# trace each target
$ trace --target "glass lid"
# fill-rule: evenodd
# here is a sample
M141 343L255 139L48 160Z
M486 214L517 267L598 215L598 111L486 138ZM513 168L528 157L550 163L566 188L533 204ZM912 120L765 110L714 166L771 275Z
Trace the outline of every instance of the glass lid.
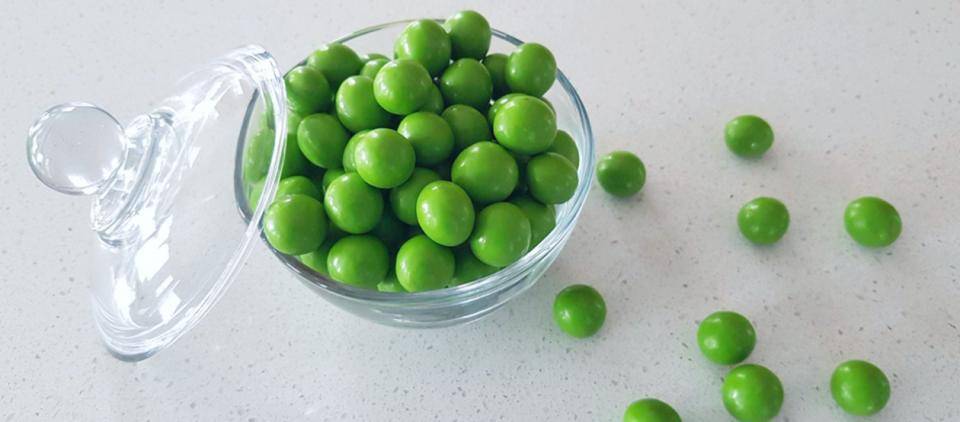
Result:
M91 219L98 259L90 276L96 322L106 347L119 359L140 361L167 346L193 327L221 297L261 233L260 218L274 195L286 145L287 117L283 79L273 58L259 46L246 46L228 53L185 77L175 92L152 111L134 119L124 127L107 111L88 103L67 103L52 108L43 114L30 129L27 144L28 161L36 176L47 186L62 193L92 196Z

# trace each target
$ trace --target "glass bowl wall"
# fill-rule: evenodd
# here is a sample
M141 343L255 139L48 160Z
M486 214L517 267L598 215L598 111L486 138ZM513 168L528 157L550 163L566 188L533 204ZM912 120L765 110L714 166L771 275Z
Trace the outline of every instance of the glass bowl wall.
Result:
M577 92L562 71L558 70L556 82L545 96L555 108L559 128L568 132L575 141L580 153L579 185L572 199L557 207L557 224L555 229L539 244L518 261L489 276L458 286L440 290L414 293L386 293L358 288L340 283L313 271L294 258L271 249L278 259L308 287L325 299L354 314L379 323L396 326L420 328L449 326L469 322L490 313L534 284L557 257L572 233L589 191L594 171L594 139L586 111ZM392 54L393 41L410 21L398 21L370 27L345 36L335 41L348 45L360 54L371 53ZM494 28L490 52L509 53L523 41ZM249 218L249 209L241 178L238 171L236 185L238 205L245 218ZM250 112L245 125L259 125L257 114ZM250 105L251 109L258 107L255 98ZM241 138L240 151L245 147ZM559 58L561 65L565 59Z

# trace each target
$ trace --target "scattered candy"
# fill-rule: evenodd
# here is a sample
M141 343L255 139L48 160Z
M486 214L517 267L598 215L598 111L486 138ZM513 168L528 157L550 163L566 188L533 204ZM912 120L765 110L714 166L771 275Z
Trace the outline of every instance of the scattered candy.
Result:
M615 151L601 158L597 166L597 177L600 184L608 193L620 197L629 197L640 191L645 183L646 171L643 163L635 154L625 151Z
M860 360L852 360L839 364L831 378L831 392L834 399L842 409L853 415L866 416L875 414L884 408L890 396L890 387L889 382L882 370L868 362Z
M771 244L777 242L786 232L789 226L790 218L786 206L779 200L767 197L758 197L748 202L740 209L737 219L740 232L750 241L757 244Z
M567 287L558 293L553 304L553 319L560 329L573 337L580 338L590 337L600 330L605 320L606 314L606 304L600 293L590 286L580 284L576 284Z
M746 364L737 367L727 374L722 387L723 404L730 414L740 421L747 422L766 422L777 416L783 403L784 395L782 384L776 375L768 369L762 366L753 364Z
M756 335L753 327L747 319L738 313L726 311L720 311L709 315L700 323L697 334L697 342L702 353L711 361L718 364L727 365L737 364L745 360L754 349L756 341Z
M623 419L624 422L681 422L680 416L671 406L664 402L653 398L648 398L633 402L628 407Z
M900 215L892 205L882 199L875 197L861 197L851 202L847 207L844 214L844 224L847 232L859 244L870 247L885 247L893 243L900 235L902 228Z
M727 147L735 154L743 157L754 158L762 156L772 145L774 139L774 135L770 126L766 121L759 117L751 115L744 115L735 118L726 124L725 133L725 139Z

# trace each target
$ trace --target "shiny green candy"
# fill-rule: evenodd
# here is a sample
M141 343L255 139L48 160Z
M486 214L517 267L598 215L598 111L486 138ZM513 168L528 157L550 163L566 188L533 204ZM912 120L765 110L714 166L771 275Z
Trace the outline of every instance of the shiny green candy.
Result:
M336 179L340 176L346 173L344 169L329 169L324 172L321 180L322 186L322 191L325 192L330 184Z
M554 205L545 205L527 196L520 196L509 201L517 206L522 210L529 220L531 225L531 248L539 244L556 226L556 211Z
M625 422L681 422L680 416L671 406L664 402L653 398L648 398L632 402L626 411L623 420Z
M438 23L431 20L424 19L412 22L405 28L395 42L394 47L395 56L399 59L411 59L421 63L431 76L439 76L451 59L452 46L450 37L444 28Z
M473 230L476 216L469 196L462 188L452 182L444 181L436 181L430 183L423 188L417 199L416 207L417 222L427 236L440 245L452 247L461 244L469 238Z
M370 289L376 289L377 285L386 278L389 268L389 253L383 242L371 235L351 235L343 238L334 243L329 251L327 261L327 269L330 277L339 282L350 285Z
M847 207L844 214L844 223L846 231L859 244L869 247L885 247L893 243L900 236L902 229L902 224L900 216L896 209L889 203L877 197L861 197L851 202Z
M482 262L493 267L504 267L516 261L528 251L531 243L531 229L529 220L521 209L515 205L505 202L499 202L486 207L476 216L476 227L470 238L470 245L472 253Z
M411 143L415 152L416 164L422 166L429 166L437 164L447 159L453 150L454 146L454 134L447 121L438 115L430 112L417 112L404 117L396 130Z
M553 304L553 320L561 330L570 335L577 338L584 338L592 336L600 330L604 323L606 315L606 306L603 298L598 291L588 285L576 284L567 287L558 293Z
M295 68L285 75L284 80L287 96L288 107L297 114L307 115L328 110L331 104L331 88L326 78L321 71L311 67L300 66Z
M350 48L340 43L330 43L322 46L311 54L307 59L307 65L322 72L330 86L331 90L335 91L342 81L350 76L358 74L362 67L363 63L357 53Z
M328 238L317 250L298 256L298 259L306 266L312 270L322 275L329 275L327 268L327 262L329 251L333 244L337 240L330 239L328 234Z
M300 194L309 196L319 201L323 201L323 195L314 182L308 178L303 176L293 176L282 179L279 184L276 193L276 199L286 195Z
M427 100L418 111L423 112L427 112L439 115L444 109L445 103L440 89L434 84L432 84Z
M508 102L512 99L518 97L524 96L524 94L514 93L506 93L505 95L501 96L494 101L491 105L487 111L487 119L491 127L494 123L497 112Z
M409 292L416 292L440 289L446 286L452 279L455 269L455 261L453 252L448 248L437 244L425 235L419 235L411 238L402 245L397 253L395 272L398 280L405 290Z
M456 61L445 69L440 79L440 89L446 104L465 104L478 109L484 108L489 104L493 91L492 81L489 72L478 60L470 58L464 58Z
M890 397L890 384L884 372L871 363L860 360L851 360L838 365L831 378L831 392L834 399L843 410L853 415L866 416L873 415L884 408Z
M547 151L556 153L566 158L576 167L578 167L580 160L578 147L573 139L566 131L558 130L555 138L551 146Z
M344 148L344 151L342 157L342 168L347 172L356 172L355 158L354 154L356 147L360 140L368 131L358 131L348 141Z
M386 126L390 121L391 115L378 104L373 93L373 80L365 76L351 76L344 81L337 92L335 102L337 116L342 124L353 133Z
M328 114L318 113L303 118L298 127L297 134L297 143L305 158L315 165L322 168L340 168L342 164L342 159L344 148L349 139L350 135L337 118Z
M754 158L762 156L772 145L774 139L774 135L772 129L768 123L760 117L751 115L743 115L735 118L727 123L725 130L725 141L728 148L735 154L742 157Z
M368 185L383 189L389 189L400 185L409 178L415 168L415 155L414 148L407 139L392 129L381 128L369 131L361 137L355 148L354 159L357 172Z
M738 213L737 221L741 233L750 241L757 244L771 244L777 242L787 231L790 220L788 210L782 202L776 199L767 197L758 197L745 204Z
M491 266L484 263L475 257L470 249L467 245L462 245L454 249L455 263L455 272L450 285L460 285L485 277L498 271L497 267Z
M430 75L424 67L416 61L408 59L398 59L385 64L377 74L374 80L374 96L382 108L391 113L399 115L406 115L419 110L430 98L431 90L435 88Z
M646 171L643 163L635 154L625 151L615 151L601 158L597 166L597 179L606 192L618 197L629 197L640 191L645 183Z
M746 364L737 367L727 374L722 389L723 403L728 412L738 420L745 422L763 422L771 420L779 413L783 402L784 394L782 384L776 375L768 369L762 366L753 364Z
M360 76L365 76L373 80L378 72L385 64L389 62L389 59L385 58L375 58L365 62L363 66L360 71Z
M545 46L535 43L525 43L512 52L508 58L505 69L505 79L511 91L522 93L536 97L540 97L547 92L556 79L557 67L555 59L551 52Z
M577 170L572 163L558 154L549 152L533 157L526 165L526 181L530 194L539 201L545 204L558 204L568 201L574 194L578 184Z
M698 345L704 356L714 363L725 365L737 364L745 360L754 349L756 342L756 336L755 331L749 320L736 312L720 311L709 315L700 323L697 334Z
M329 218L338 228L348 233L359 234L371 231L381 220L383 209L383 197L379 191L365 183L359 174L350 172L343 175L332 181L325 192L324 201L324 207Z
M423 188L429 184L440 179L439 175L430 169L416 168L406 182L392 189L389 194L389 199L391 207L394 213L399 220L409 225L417 225L417 203L418 197Z
M483 141L488 141L493 139L489 124L484 115L472 107L461 104L456 104L448 107L443 111L441 116L448 124L452 131L455 145L454 150L459 152L471 145Z
M444 26L450 37L453 59L465 58L482 59L487 52L491 42L492 32L488 21L480 14L471 10L466 10L457 13L445 21Z
M273 202L266 211L263 218L263 229L267 239L273 248L282 253L290 255L300 255L316 250L325 240L327 225L323 204L310 196L295 194L282 197Z
M510 90L507 84L505 74L506 65L508 58L505 54L495 53L486 56L483 60L482 63L487 69L492 81L493 89L493 97L498 98L510 92Z
M479 142L463 150L456 158L451 168L451 180L465 190L474 202L483 204L501 201L507 198L514 190L518 182L519 172L516 162L510 154L503 147L491 142Z
M557 132L556 118L552 110L542 101L536 98L528 96L517 96L510 99L496 111L493 123L494 134L498 142L512 151L524 154L537 154L545 151L551 147Z

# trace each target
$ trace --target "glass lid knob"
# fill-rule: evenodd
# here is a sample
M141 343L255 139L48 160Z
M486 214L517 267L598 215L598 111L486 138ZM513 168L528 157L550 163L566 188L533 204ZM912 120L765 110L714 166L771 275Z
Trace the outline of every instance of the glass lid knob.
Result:
M49 187L62 193L74 195L89 195L101 191L114 176L122 164L128 143L122 127L116 119L106 111L94 105L86 103L66 103L54 107L44 112L29 130L27 149L29 165L39 180Z

